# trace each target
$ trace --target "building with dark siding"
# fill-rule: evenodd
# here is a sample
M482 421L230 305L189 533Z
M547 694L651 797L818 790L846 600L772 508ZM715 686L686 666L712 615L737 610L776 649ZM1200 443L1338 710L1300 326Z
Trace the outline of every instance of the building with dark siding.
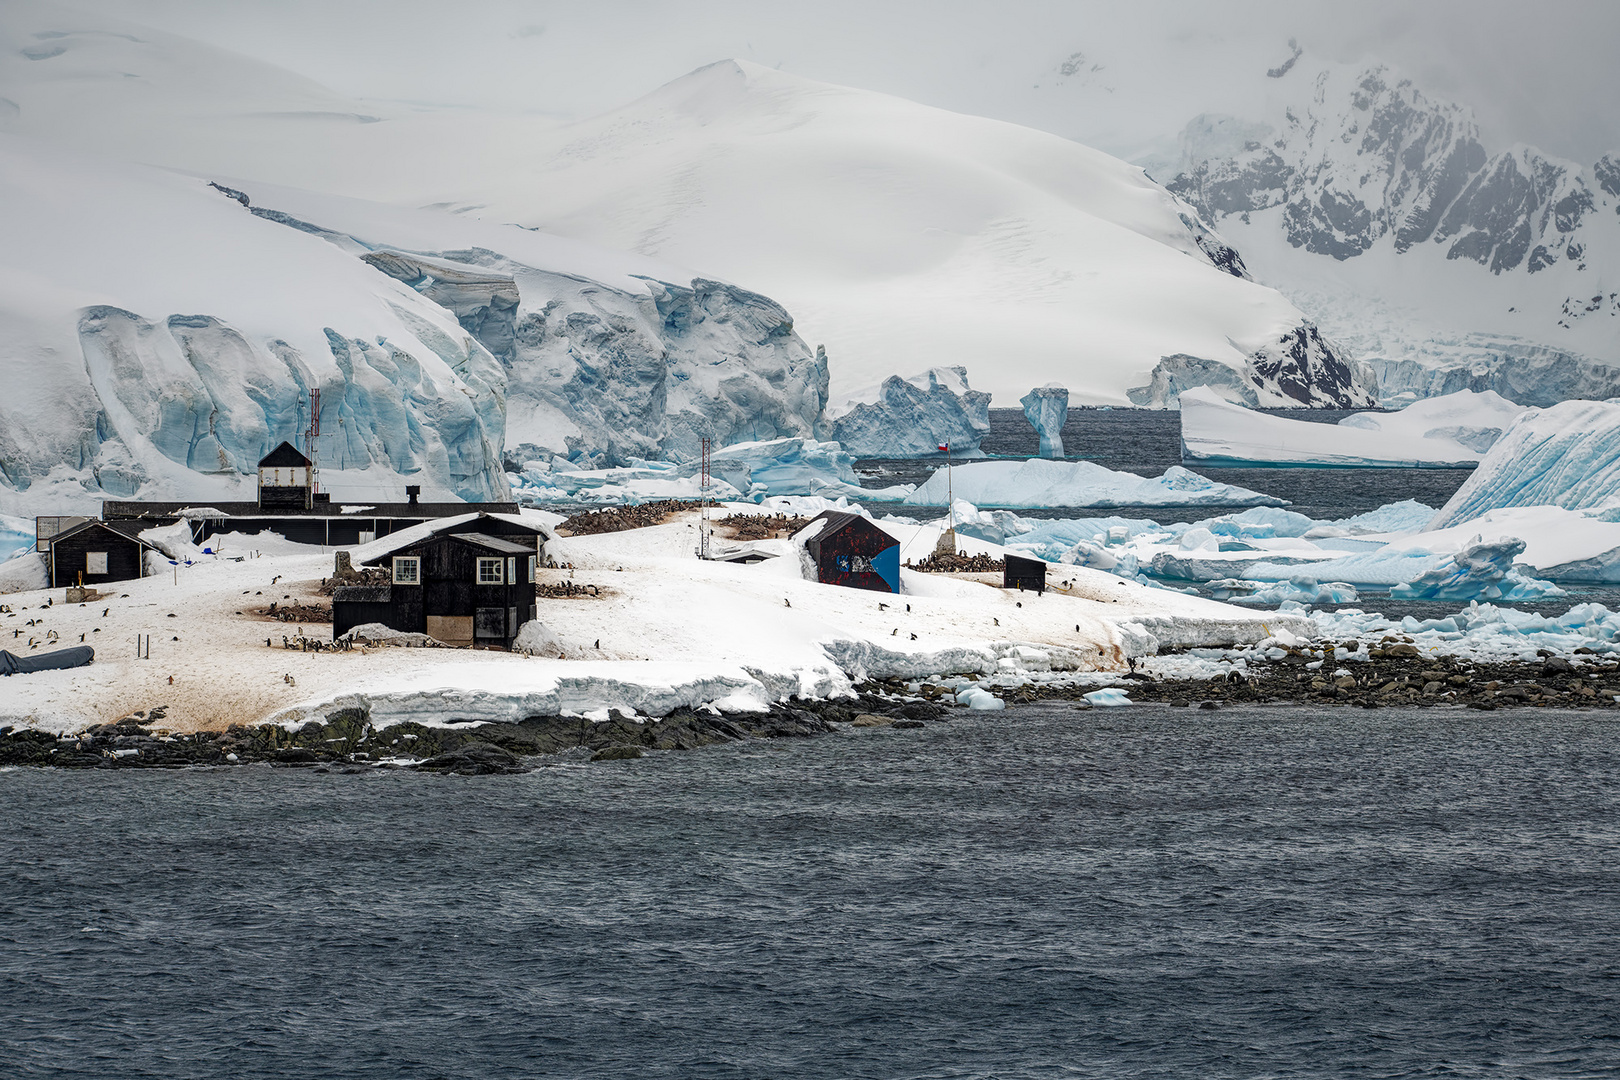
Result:
M805 536L804 545L816 568L818 582L892 593L900 592L899 541L862 515L848 512L826 511L806 525L799 535Z
M142 577L145 573L145 554L159 549L139 538L138 534L149 526L136 522L106 522L90 520L53 535L46 553L51 588L62 588L82 585L91 586Z
M423 634L448 644L510 648L521 626L536 617L535 579L547 533L540 527L508 518L479 515L475 520L457 520L424 535L417 536L363 561L361 565L388 570L388 584L341 587L334 593L333 630L335 639L366 623L380 623L396 631Z

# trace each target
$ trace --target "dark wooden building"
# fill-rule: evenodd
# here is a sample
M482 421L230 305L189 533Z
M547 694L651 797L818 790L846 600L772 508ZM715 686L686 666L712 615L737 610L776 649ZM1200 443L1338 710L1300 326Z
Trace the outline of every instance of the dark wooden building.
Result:
M387 585L342 587L335 591L333 609L333 637L340 637L356 626L378 622L400 632L421 633L448 644L510 647L520 627L536 616L535 574L543 552L544 532L537 526L527 526L482 515L473 522L460 522L366 560L362 565L388 569L390 581Z
M802 532L809 534L804 545L815 565L819 582L849 587L894 593L900 592L899 542L863 515L848 512L826 511L810 522Z
M138 534L149 526L136 522L106 522L90 520L51 536L47 555L51 588L91 585L134 579L145 575L145 552L159 550L140 539Z
M1044 560L1026 558L1007 554L1005 559L1003 587L1009 589L1029 590L1040 594L1044 593L1046 578L1047 564Z
M314 503L314 468L310 459L284 440L258 463L258 507L264 511L312 509Z

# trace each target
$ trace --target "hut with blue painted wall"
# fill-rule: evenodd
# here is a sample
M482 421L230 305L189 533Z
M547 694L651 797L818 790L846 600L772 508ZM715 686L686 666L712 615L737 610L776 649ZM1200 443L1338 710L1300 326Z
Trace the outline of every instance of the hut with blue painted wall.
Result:
M809 522L796 538L804 547L815 566L818 582L840 586L893 593L900 592L899 541L863 515L848 512L826 511Z

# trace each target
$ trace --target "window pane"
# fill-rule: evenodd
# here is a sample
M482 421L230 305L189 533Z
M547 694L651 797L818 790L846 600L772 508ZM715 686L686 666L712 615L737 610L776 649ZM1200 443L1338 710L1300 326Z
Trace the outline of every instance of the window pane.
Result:
M86 574L108 574L108 557L106 552L87 552Z

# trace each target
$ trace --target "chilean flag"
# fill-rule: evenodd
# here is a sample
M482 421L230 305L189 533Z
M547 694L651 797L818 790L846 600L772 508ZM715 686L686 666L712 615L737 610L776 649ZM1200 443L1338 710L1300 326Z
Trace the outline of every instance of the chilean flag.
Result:
M941 452L949 452L949 446L948 442L938 444L938 450Z

